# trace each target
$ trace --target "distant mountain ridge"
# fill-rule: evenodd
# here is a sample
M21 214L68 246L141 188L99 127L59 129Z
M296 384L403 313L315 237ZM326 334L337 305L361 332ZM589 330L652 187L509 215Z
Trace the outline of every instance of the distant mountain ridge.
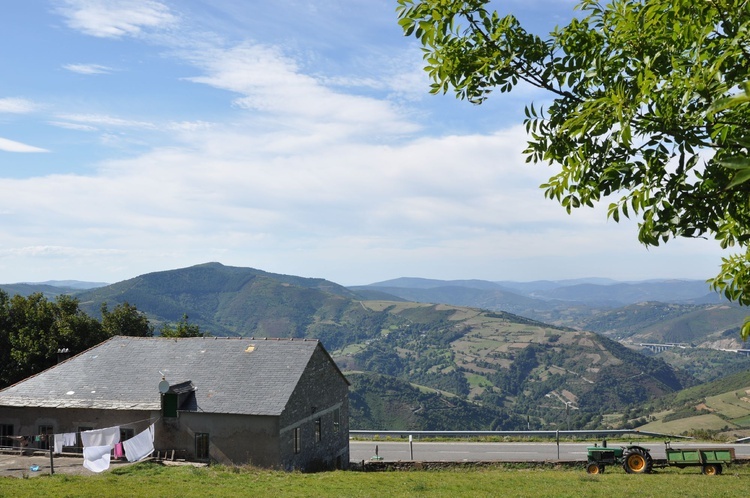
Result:
M653 280L634 282L623 282L602 278L589 278L554 281L543 280L528 282L471 280L443 280L408 277L403 277L362 286L351 286L353 290L377 289L398 295L408 292L413 296L419 291L431 291L424 294L436 293L436 289L453 289L457 295L460 289L473 289L486 292L508 292L538 299L558 300L588 305L608 305L613 307L627 305L645 301L676 302L693 302L706 299L706 295L715 297L714 302L721 302L721 297L712 291L704 280Z
M740 347L738 334L734 340L725 333L741 325L745 315L744 309L723 299L719 294L712 292L704 280L651 280L639 282L619 282L609 279L590 278L559 281L512 282L508 281L493 282L480 280L443 280L412 278L400 278L363 286L349 287L359 293L374 291L389 294L405 300L427 303L442 303L509 312L546 323L599 332L613 338L642 343L671 342L682 342L713 347L721 342L723 348ZM668 318L673 327L653 325Z
M47 285L55 287L69 288L76 289L86 290L95 288L102 287L109 285L108 283L102 282L91 282L75 280L49 280L49 281L33 283L28 283L31 285L39 284L42 285Z
M147 313L155 323L178 321L186 312L191 322L216 335L242 336L246 331L254 331L259 335L271 337L290 335L294 337L305 335L304 330L312 316L322 308L334 308L355 297L355 293L345 287L320 278L308 278L271 273L256 269L225 266L219 263L206 263L182 269L150 273L107 286L77 293L82 308L91 315L98 316L100 304L106 302L113 304L128 301ZM287 318L291 312L295 319Z
M268 273L261 270L208 263L181 269L146 274L103 287L75 292L83 310L96 317L104 301L111 307L126 301L145 312L154 325L175 321L187 313L191 322L210 334L264 337L306 337L320 339L344 372L364 372L353 384L353 427L383 426L397 412L400 422L412 428L451 429L459 426L502 429L519 428L530 420L537 426L553 426L560 422L563 399L575 404L578 423L597 425L604 399L608 410L614 410L692 385L695 380L658 359L646 357L597 334L551 325L504 311L488 311L472 306L417 303L389 297L382 288L350 289L326 280ZM519 306L546 302L488 286L493 293L518 300ZM454 287L470 294L482 288ZM447 410L441 415L434 411L443 405ZM382 403L386 396L393 402Z

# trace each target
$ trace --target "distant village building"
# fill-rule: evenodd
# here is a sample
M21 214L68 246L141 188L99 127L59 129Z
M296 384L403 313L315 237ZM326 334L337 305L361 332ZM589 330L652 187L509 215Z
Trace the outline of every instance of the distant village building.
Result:
M232 338L139 338L118 336L14 385L0 391L0 439L6 442L19 440L16 436L67 433L118 426L124 441L154 422L154 447L162 453L174 450L178 457L193 460L307 471L347 467L349 462L348 382L321 344L316 340ZM45 437L29 443L32 447L46 448Z

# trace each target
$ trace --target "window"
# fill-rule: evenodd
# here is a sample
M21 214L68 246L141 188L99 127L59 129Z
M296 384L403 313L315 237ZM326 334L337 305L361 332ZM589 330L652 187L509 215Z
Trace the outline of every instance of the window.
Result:
M195 452L197 460L209 460L209 433L195 433Z
M134 437L134 429L130 428L120 428L120 440L121 442L125 441Z
M316 419L315 422L315 442L320 442L321 440L321 419Z
M340 426L340 408L336 408L333 412L333 426L334 432L339 432Z
M54 430L52 426L44 425L40 425L38 432L38 448L41 449L47 450L50 448L49 441L47 435L51 435L54 434Z
M9 437L14 435L14 426L11 424L0 424L0 447L13 447L13 440Z
M294 429L294 452L295 454L299 454L301 450L301 429L302 428L298 427Z

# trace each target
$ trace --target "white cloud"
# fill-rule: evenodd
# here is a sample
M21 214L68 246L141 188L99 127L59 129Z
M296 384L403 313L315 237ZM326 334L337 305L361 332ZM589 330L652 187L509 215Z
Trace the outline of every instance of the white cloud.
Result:
M80 254L71 253L66 264L79 273L64 274L50 262L48 275L111 280L133 277L133 267L140 272L175 268L212 260L285 273L325 277L346 285L405 275L439 278L533 278L592 275L634 279L675 275L674 265L692 261L679 276L702 278L714 268L718 252L707 244L665 252L660 248L648 253L638 246L633 225L607 223L604 208L582 210L569 217L557 203L545 200L538 186L550 172L542 165L525 165L521 153L525 134L520 126L492 134L427 138L387 146L362 142L337 143L322 148L314 139L273 129L257 132L217 125L208 129L184 130L187 145L158 149L127 160L107 161L95 175L58 175L20 180L0 179L0 212L13 211L0 226L1 273L8 274L2 265L20 264L42 270L48 257L66 252L59 248L81 248ZM99 255L100 248L116 248L121 253ZM621 265L629 257L644 260Z
M64 0L65 5L59 8L59 12L64 16L69 27L95 37L114 38L140 35L144 29L152 29L165 28L174 24L178 20L163 3L153 0Z
M116 70L112 68L107 66L96 64L67 64L63 66L63 68L72 72L86 75L103 74L107 74L111 73Z
M49 121L48 123L54 126L67 129L81 131L96 131L98 128L92 126L74 123L65 122L61 121Z
M78 247L50 246L29 246L9 249L0 249L0 257L18 256L67 258L70 257L92 257L106 255L114 255L123 254L123 251L115 249L86 249Z
M29 100L21 98L0 98L0 113L7 113L24 114L33 112L39 109L39 105Z
M275 116L287 126L314 128L332 138L365 132L371 135L397 135L417 131L417 126L399 114L398 110L386 101L333 91L311 76L303 73L296 62L276 48L246 43L228 49L214 48L210 50L204 49L190 53L182 52L183 56L197 67L205 71L205 75L193 77L188 80L241 94L234 102L238 107Z
M151 130L158 128L155 124L150 122L124 119L111 116L95 114L61 114L56 117L63 120L92 125L108 126L118 128L137 128Z
M19 142L0 137L0 151L23 153L30 153L49 152L48 150Z
M198 131L207 130L216 126L212 123L201 121L182 121L180 122L172 122L167 125L168 128L175 131L189 132L193 132Z

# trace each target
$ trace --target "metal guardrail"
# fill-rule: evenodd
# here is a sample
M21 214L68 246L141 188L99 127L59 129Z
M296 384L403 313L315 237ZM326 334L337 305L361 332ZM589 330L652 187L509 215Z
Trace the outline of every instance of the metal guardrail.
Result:
M559 430L553 431L549 430L523 431L432 431L386 430L382 431L374 430L349 430L350 436L396 436L401 437L408 436L411 460L413 460L413 436L438 437L467 437L490 436L523 436L554 437L557 445L557 456L559 461L560 453L560 436L595 436L599 437L615 435L636 435L658 437L689 439L693 437L666 434L628 429L621 430ZM378 454L378 447L376 446L374 459L381 459Z
M611 435L634 435L688 439L693 439L692 437L635 430L631 429L611 430L549 430L505 431L429 431L407 430L349 430L350 436L369 436L400 437L413 436L436 437L470 437L493 436L520 436L553 437L558 440L562 436L595 436L599 437Z

